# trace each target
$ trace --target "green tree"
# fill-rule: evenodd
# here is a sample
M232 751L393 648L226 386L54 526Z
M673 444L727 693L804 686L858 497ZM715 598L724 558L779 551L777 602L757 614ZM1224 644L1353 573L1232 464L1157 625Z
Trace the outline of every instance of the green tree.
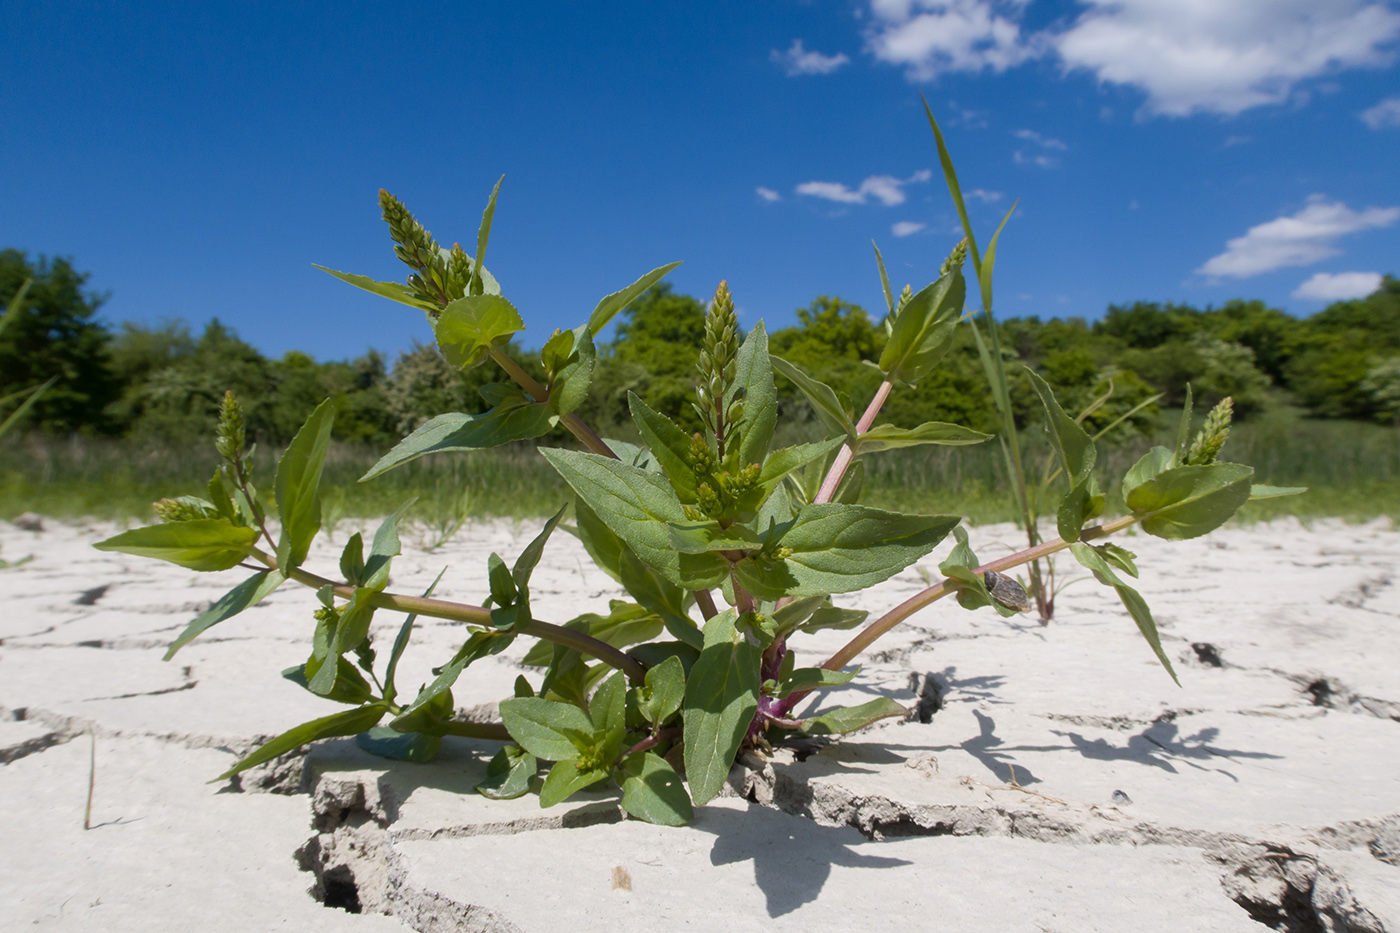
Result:
M33 279L18 315L0 335L0 396L36 387L57 375L57 382L48 389L29 412L30 422L50 431L110 431L103 409L117 397L119 387L111 372L108 345L110 334L94 317L107 296L83 289L90 275L75 271L69 259L40 257L32 263L26 253L12 249L0 250L0 307L5 307L27 279Z

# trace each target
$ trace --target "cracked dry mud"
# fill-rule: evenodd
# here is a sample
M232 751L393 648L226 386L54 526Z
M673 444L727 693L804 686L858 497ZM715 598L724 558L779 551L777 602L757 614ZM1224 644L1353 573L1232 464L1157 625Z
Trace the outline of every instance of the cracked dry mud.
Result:
M449 739L437 761L424 767L371 758L348 740L324 743L216 786L204 783L263 739L335 709L277 675L307 655L312 595L290 586L162 662L164 647L194 614L239 579L239 572L205 576L88 547L115 529L48 522L42 534L0 525L3 554L34 559L0 576L0 928L99 930L321 930L516 931L646 929L862 930L884 925L955 930L1400 930L1400 534L1386 524L1230 527L1204 540L1168 543L1137 534L1121 542L1141 554L1142 582L1184 686L1173 686L1110 593L1088 582L1064 590L1053 626L938 604L882 640L853 684L820 700L829 707L890 695L912 714L822 747L749 757L731 774L729 791L680 830L623 820L614 794L586 794L547 811L533 797L494 803L472 793L494 745ZM394 589L420 592L446 563L441 596L479 603L489 551L514 556L536 527L497 523L474 526L434 554L410 547L395 565ZM556 536L534 581L536 615L559 622L621 595L567 535ZM519 672L524 643L473 667L456 692L460 709L489 718ZM404 686L420 683L461 641L459 626L423 619L399 675ZM837 601L880 612L925 585L914 568L867 594ZM1016 539L1009 525L973 531L984 560L1006 552ZM802 663L817 663L843 640L840 632L798 646ZM330 569L350 529L344 524L310 562ZM91 830L82 829L91 755L96 761ZM384 613L374 631L388 639L401 620ZM933 575L945 547L920 564Z

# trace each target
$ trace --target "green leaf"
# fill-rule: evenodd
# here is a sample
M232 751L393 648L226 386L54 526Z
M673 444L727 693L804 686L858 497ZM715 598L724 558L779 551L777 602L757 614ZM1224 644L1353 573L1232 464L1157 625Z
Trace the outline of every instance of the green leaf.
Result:
M588 504L580 498L575 499L575 514L578 537L595 564L617 582L621 582L621 555L626 546L620 537L608 527Z
M1138 592L1121 581L1114 572L1108 561L1095 549L1083 543L1071 544L1071 551L1080 564L1089 569L1100 583L1114 588L1144 637L1161 663L1179 687L1180 683L1169 659L1163 650L1158 632L1149 608Z
M656 825L679 826L690 822L694 817L693 807L680 778L665 760L653 752L648 751L640 755L631 756L623 766L627 776L623 779L621 806L630 815Z
M1122 483L1122 495L1126 501L1136 488L1156 476L1172 468L1174 456L1172 451L1164 447L1157 446L1152 448L1125 473Z
M621 538L641 560L658 570L671 582L692 588L711 586L724 576L726 564L719 556L701 555L684 562L671 545L668 524L687 521L680 502L663 476L611 459L588 453L543 447L541 453L609 528Z
M1049 385L1030 368L1026 366L1026 372L1047 413L1049 433L1065 473L1070 479L1071 485L1077 485L1088 476L1096 461L1096 447L1085 429L1065 412L1055 397Z
M1193 400L1191 387L1188 382L1185 388L1185 397L1182 415L1179 423L1176 446L1173 455L1172 466L1184 464L1188 455L1193 407Z
M793 471L830 454L841 447L846 442L844 437L838 437L819 442L783 448L772 452L762 464L758 481L759 485L766 489L772 489L787 475Z
M992 598L987 588L984 575L976 572L978 561L968 542L966 530L960 526L953 530L957 543L951 553L939 566L940 572L957 583L956 600L964 609L973 610L990 605L1000 616L1009 617L1017 611L1004 605Z
M806 621L798 626L797 630L809 634L826 629L837 630L848 630L864 622L870 613L866 610L849 609L833 606L827 601Z
M359 645L367 636L375 609L369 601L375 591L357 587L350 599L340 610L340 618L325 656L313 655L314 665L308 661L309 690L323 696L330 696L345 675L337 666L318 662L327 656L337 657Z
M635 645L629 652L642 663L653 668L673 657L679 660L687 675L700 655L700 649L681 641L671 641Z
M364 570L364 563L363 540L361 534L357 532L350 537L342 551L339 564L342 575L349 584L356 585L363 584Z
M484 268L484 260L490 233L497 197L504 179L503 175L498 181L492 191L479 228L476 252L472 265L473 273L467 289L468 295L476 296L481 295L484 289L481 273Z
M992 273L995 263L997 246L1000 234L1019 204L1019 200L1013 204L1004 217L988 244L986 252L978 269L978 277L982 295L983 307L987 309L989 318L992 305Z
M591 314L586 326L587 332L590 336L596 336L612 318L649 288L682 263L677 261L655 269L643 276L623 290L609 295L602 299Z
M442 742L442 736L415 732L401 733L387 726L376 726L356 736L356 744L370 754L387 759L424 763L431 761L440 749Z
M509 570L500 556L493 552L488 556L488 580L492 600L498 607L508 607L514 604L518 594L518 590Z
M178 650L211 627L236 615L245 609L260 602L273 592L286 579L277 571L261 571L236 586L190 622L166 651L163 660L170 660Z
M397 691L395 680L398 664L409 642L417 617L417 613L410 613L406 617L399 630L394 641L386 670L384 682L384 701L391 703L396 699ZM430 597L446 572L446 566L423 593L424 598Z
M526 328L515 306L499 295L482 294L460 298L448 304L434 322L433 327L436 340L446 359L453 365L465 370L481 364L488 356L493 347L505 346L515 333Z
M305 664L292 666L281 672L283 678L307 690L332 701L358 706L372 699L372 692L368 683L356 667L344 657L335 656L335 665L328 665L329 657L312 655ZM311 679L323 668L329 672L326 678L327 687L320 691L312 690Z
M562 802L580 790L604 779L608 776L608 768L598 768L587 770L580 770L575 760L559 761L553 765L542 786L539 795L541 808L548 808Z
M535 697L505 699L499 704L502 720L512 739L530 754L545 760L561 762L577 758L580 752L578 743L595 733L594 725L586 712L574 705Z
M499 406L483 414L475 415L448 413L436 416L423 424L381 458L359 481L364 482L403 464L432 453L474 450L494 447L515 441L532 439L549 432L559 420L546 403Z
M805 721L803 731L811 735L842 734L854 731L881 719L907 715L909 710L885 696L860 705L838 709Z
M1308 487L1282 487L1256 484L1251 486L1250 500L1273 498L1303 494L1308 491Z
M275 496L282 527L277 549L278 567L285 575L302 564L321 525L321 502L319 486L335 415L334 402L328 398L317 406L297 433L279 460L275 482Z
M538 770L538 760L532 755L515 745L506 745L500 749L487 765L485 779L474 787L477 792L490 799L500 800L517 798L527 793Z
M644 718L655 725L661 725L679 710L684 700L686 679L684 667L679 657L673 655L647 670L643 687L638 693L638 709Z
M921 445L963 446L983 443L993 437L958 425L940 422L927 422L911 430L888 425L878 425L858 436L855 453L862 454Z
M1127 506L1140 517L1143 530L1155 536L1175 541L1204 535L1225 523L1250 497L1253 468L1241 464L1218 463L1207 466L1179 467L1164 472L1137 486L1126 498Z
M780 684L776 696L785 697L792 693L802 691L811 691L828 687L843 685L849 682L859 673L859 669L848 671L833 671L822 668L805 668L792 671Z
M890 336L877 364L888 378L912 384L930 373L950 347L950 340L961 317L966 288L961 270L952 270L918 292L904 306L895 318Z
M1057 529L1062 539L1069 542L1078 541L1085 522L1103 513L1104 497L1099 493L1097 483L1093 475L1089 474L1076 483L1063 498L1057 513Z
M442 735L446 733L445 724L451 721L456 711L451 689L443 689L430 694L426 691L421 691L413 706L392 720L390 725L393 730L403 733L414 732L433 735Z
M261 746L209 783L225 780L243 771L319 739L355 735L376 725L387 711L381 706L373 705L338 713L302 724L280 735Z
M597 741L596 757L606 767L619 757L625 732L625 701L628 688L625 676L619 670L603 682L590 700L588 712Z
M829 433L839 435L844 440L852 439L857 435L856 425L847 414L835 390L810 376L797 366L780 357L772 356L771 361L773 369L793 383L806 398L814 411Z
M687 681L683 708L685 768L692 798L696 805L703 805L716 795L723 786L738 749L757 710L760 675L761 653L758 647L747 642L735 629L737 617L733 610L726 610L708 621L705 627L705 647L692 669Z
M621 582L628 593L643 607L657 614L668 631L678 638L699 645L701 639L699 631L686 613L686 595L684 590L666 579L657 571L641 562L630 549L624 549L621 559ZM695 558L688 556L683 559L687 564Z
M669 524L671 546L683 554L693 554L737 550L756 550L763 546L763 541L758 535L741 525L735 524L726 529L713 520L700 521L688 521Z
M522 551L512 568L512 577L515 583L522 591L527 588L530 578L542 555L544 548L553 532L563 518L568 507L567 502L546 522L542 530Z
M652 455L659 464L681 502L693 504L696 500L696 490L697 482L690 455L691 438L674 422L654 410L630 390L628 396L629 407L633 421Z
M1134 578L1138 577L1139 572L1135 562L1137 555L1118 545L1111 543L1092 546L1110 565L1127 573Z
M375 532L368 559L364 564L362 586L381 592L388 584L392 558L401 554L401 545L398 533L398 525L416 501L416 497L403 504L398 510L383 521Z
M158 524L130 530L93 545L98 550L119 552L167 561L192 570L204 572L219 571L232 568L253 552L259 535L255 529L233 525L225 519L201 519L192 521Z
M550 391L549 400L550 409L557 415L563 416L572 412L586 401L596 364L596 349L591 338L579 328L581 336L576 339L573 353L566 364L555 375Z
M900 514L858 505L825 503L804 505L791 526L776 543L793 552L784 562L796 582L796 588L783 595L801 596L850 592L867 588L892 576L927 554L960 522L957 516Z
M760 319L748 333L735 358L735 375L733 383L724 401L726 408L732 400L736 389L741 386L745 391L743 416L741 420L739 453L741 465L763 462L768 452L777 418L777 397L773 379L773 369L768 352L768 341L764 324Z
M412 705L405 710L395 722L402 720L432 702L450 688L466 667L477 660L503 651L514 640L514 632L488 631L477 631L471 635L449 663L441 668L437 678L419 693Z
M395 282L380 282L365 276L337 271L320 265L312 264L317 268L354 286L405 305L436 314L441 308L435 303L418 298L410 288L403 284Z
M895 307L895 302L889 279L883 259L878 246L872 240L881 282L883 294L886 301L889 314L893 314Z

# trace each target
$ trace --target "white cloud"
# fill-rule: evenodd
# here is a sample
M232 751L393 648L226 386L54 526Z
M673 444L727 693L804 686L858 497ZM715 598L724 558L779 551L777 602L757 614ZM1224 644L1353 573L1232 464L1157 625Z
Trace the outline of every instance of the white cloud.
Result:
M1024 40L1017 20L1024 3L1004 0L871 0L872 25L866 36L868 49L878 60L905 67L908 78L913 81L926 81L948 72L979 72L988 68L1000 73L1038 54L1039 40Z
M1013 135L1024 140L1035 143L1045 148L1062 151L1067 149L1066 144L1058 139L1046 137L1030 129L1015 130Z
M1380 288L1383 280L1382 274L1375 272L1344 272L1342 273L1316 273L1292 292L1293 297L1326 301L1334 301L1365 297Z
M1222 144L1222 148L1230 148L1238 145L1242 145L1252 141L1252 137L1247 135L1229 135Z
M1360 114L1360 119L1372 129L1378 129L1400 126L1400 97L1392 97L1381 101Z
M1304 208L1295 214L1278 218L1250 228L1245 235L1228 241L1226 251L1208 260L1196 272L1213 277L1247 278L1285 267L1308 265L1338 254L1333 242L1341 236L1367 229L1391 226L1400 218L1400 207L1383 208L1371 207L1359 212L1351 210L1344 203L1328 201L1323 195L1312 195Z
M985 203L993 203L1000 200L1003 196L1003 193L998 191L991 191L979 188L964 192L965 199L973 199L982 201Z
M767 203L775 202L781 200L781 195L776 191L766 187L760 186L755 189L758 196Z
M1146 114L1185 115L1200 111L1235 114L1255 106L1285 102L1298 81L1348 68L1385 65L1394 57L1381 47L1400 34L1400 14L1386 4L1362 0L1252 0L1246 3L1217 0L1085 0L1090 6L1069 29L1052 38L1066 69L1088 69L1101 81L1134 86L1147 93Z
M931 177L931 170L919 170L905 180L886 175L869 176L854 190L838 182L813 181L797 185L796 194L816 197L841 203L865 204L871 196L888 207L904 203L906 196L902 188L906 184L928 181Z
M1013 154L1013 160L1017 165L1026 164L1033 164L1040 167L1049 168L1056 166L1057 162L1054 158L1043 154L1029 155L1018 149Z
M794 39L792 46L785 52L772 50L770 60L783 67L788 77L807 75L823 75L832 73L850 61L849 57L843 53L832 55L825 55L819 52L806 50L801 39Z
M926 224L918 222L906 221L896 222L892 227L892 232L895 237L903 237L911 235L925 229Z

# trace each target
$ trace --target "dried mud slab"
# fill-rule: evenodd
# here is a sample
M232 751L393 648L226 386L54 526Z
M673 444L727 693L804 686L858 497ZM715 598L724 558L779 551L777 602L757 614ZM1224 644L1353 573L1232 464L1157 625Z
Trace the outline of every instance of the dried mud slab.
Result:
M1171 683L1110 593L1088 582L1062 592L1054 625L937 605L883 639L854 683L819 700L830 707L887 695L911 708L909 722L887 722L839 742L749 757L731 774L729 790L687 827L668 830L624 819L614 793L585 794L547 811L533 797L496 803L471 793L496 745L449 738L438 760L424 767L372 758L347 739L327 742L217 785L203 783L269 736L335 708L283 680L277 672L304 659L309 647L311 595L288 587L162 662L164 647L192 616L238 581L240 573L193 576L179 569L89 548L116 529L49 522L37 533L0 525L4 554L35 559L0 574L0 839L0 927L77 929L520 930L650 928L852 930L883 923L956 930L1400 930L1400 534L1384 525L1272 523L1182 543L1128 535L1181 687ZM479 603L488 553L517 554L538 525L501 522L476 525L432 553L410 545L395 566L394 590L419 593L448 564L440 596ZM555 537L531 590L537 615L557 622L622 595L567 536ZM488 717L520 671L524 643L475 667L455 692L460 710ZM461 643L462 627L424 619L401 669L403 685L415 685ZM880 613L926 586L917 566L869 593L837 601ZM1015 548L1015 529L998 525L972 534L984 561ZM847 637L832 631L799 646L801 663L817 663ZM350 525L312 551L311 565L333 567ZM93 738L97 749L91 830L82 829ZM390 639L400 619L383 613L374 631ZM946 547L920 564L931 576Z

